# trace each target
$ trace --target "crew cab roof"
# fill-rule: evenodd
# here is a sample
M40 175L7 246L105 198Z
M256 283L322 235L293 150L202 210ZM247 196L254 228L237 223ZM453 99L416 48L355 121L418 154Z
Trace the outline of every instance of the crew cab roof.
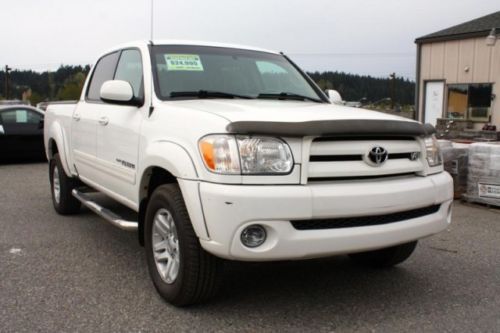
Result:
M260 48L256 47L236 44L213 42L206 41L186 40L158 40L148 41L145 40L141 41L135 41L122 44L116 46L108 50L104 53L109 53L120 49L134 47L144 47L151 44L156 45L187 45L204 46L219 47L241 49L247 50L264 52L268 53L279 54L279 52Z

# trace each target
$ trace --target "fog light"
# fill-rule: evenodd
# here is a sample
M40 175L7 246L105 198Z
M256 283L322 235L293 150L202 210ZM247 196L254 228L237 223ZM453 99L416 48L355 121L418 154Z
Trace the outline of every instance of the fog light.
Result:
M241 242L247 247L253 248L257 247L261 245L265 242L267 236L266 231L264 227L260 225L252 225L247 227L242 231L241 236Z

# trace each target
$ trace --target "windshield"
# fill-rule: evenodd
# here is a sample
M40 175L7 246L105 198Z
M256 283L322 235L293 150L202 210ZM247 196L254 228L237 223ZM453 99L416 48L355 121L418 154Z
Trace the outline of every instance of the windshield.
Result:
M155 71L155 87L158 96L161 100L187 98L266 98L312 100L322 103L323 99L303 75L282 55L263 52L229 48L185 45L170 45L168 46L152 46L151 52Z

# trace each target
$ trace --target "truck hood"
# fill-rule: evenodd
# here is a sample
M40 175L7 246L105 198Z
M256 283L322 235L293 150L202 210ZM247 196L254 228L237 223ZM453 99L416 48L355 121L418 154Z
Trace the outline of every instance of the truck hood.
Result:
M333 120L392 120L410 122L415 122L415 121L400 117L363 109L331 104L297 101L258 100L228 99L198 99L194 100L189 100L170 102L164 103L174 103L179 107L193 109L214 114L224 118L230 122L252 121L259 122L303 122Z
M228 133L273 135L284 136L367 136L372 135L395 136L425 136L434 133L434 128L429 125L422 125L415 121L400 117L368 110L324 103L304 102L300 101L254 100L197 100L166 102L173 103L177 107L209 113L225 119L228 123L225 129Z

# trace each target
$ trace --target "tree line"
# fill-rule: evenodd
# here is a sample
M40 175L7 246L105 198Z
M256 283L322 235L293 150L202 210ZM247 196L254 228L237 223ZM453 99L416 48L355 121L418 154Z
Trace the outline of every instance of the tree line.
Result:
M5 71L0 71L0 99L21 99L24 93L33 106L40 102L45 101L72 100L79 99L80 95L86 76L90 70L90 66L67 66L61 66L55 71L38 72L30 70L14 70L9 73L8 78L8 88L5 83L6 77Z
M86 76L90 69L90 65L84 66L61 66L56 71L38 72L30 70L14 70L9 73L9 99L22 99L23 92L34 106L42 101L67 100L75 100L79 98ZM371 103L392 98L396 104L405 105L414 105L415 83L406 79L397 77L391 78L377 78L369 76L364 76L339 72L328 71L308 73L313 80L323 89L337 89L345 101L363 101L367 103ZM0 99L6 99L5 82L6 76L4 71L0 71Z
M390 98L394 100L395 104L406 105L414 105L415 82L395 76L392 78L377 78L369 76L364 76L339 72L326 71L328 72L321 72L308 73L313 80L323 89L334 89L338 91L344 100L349 101L364 101L367 103L375 103Z

